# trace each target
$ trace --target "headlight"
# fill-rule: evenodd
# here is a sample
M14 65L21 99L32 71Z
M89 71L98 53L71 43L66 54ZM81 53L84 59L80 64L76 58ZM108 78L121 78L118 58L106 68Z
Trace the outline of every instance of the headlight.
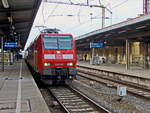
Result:
M67 66L73 66L73 63L67 63Z
M50 63L44 63L44 66L50 66L52 64Z

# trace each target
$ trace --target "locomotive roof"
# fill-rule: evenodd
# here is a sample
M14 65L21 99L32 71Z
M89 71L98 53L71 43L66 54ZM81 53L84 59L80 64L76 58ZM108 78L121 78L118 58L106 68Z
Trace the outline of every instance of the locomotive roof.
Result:
M72 34L59 34L55 33L57 34L53 33L42 33L39 35L71 35L72 37Z
M72 34L57 34L45 33L40 33L34 40L33 42L38 39L39 36L44 35L71 35L73 38Z

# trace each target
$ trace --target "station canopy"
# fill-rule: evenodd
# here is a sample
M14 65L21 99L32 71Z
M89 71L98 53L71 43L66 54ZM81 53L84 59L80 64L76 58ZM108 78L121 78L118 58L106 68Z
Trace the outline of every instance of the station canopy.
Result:
M42 0L1 0L0 3L0 34L4 36L4 41L7 42L19 42L21 46L21 48L24 48L26 42L33 23L35 17L39 7Z
M112 46L123 46L121 45L125 44L125 40L133 41L146 42L150 43L150 14L145 14L147 15L141 15L136 18L129 19L123 22L106 27L105 28L96 30L80 36L78 37L76 37L77 47L77 48L82 49L89 49L90 47L90 42L103 42L107 44L105 45Z

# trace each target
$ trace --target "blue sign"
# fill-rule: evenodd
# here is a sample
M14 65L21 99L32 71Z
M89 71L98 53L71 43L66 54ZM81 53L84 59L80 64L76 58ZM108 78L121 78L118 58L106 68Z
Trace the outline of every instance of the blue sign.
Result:
M17 47L17 42L5 42L5 45L3 46L8 47Z
M90 48L100 48L104 47L104 43L98 42L100 43L92 43L94 42L90 43Z

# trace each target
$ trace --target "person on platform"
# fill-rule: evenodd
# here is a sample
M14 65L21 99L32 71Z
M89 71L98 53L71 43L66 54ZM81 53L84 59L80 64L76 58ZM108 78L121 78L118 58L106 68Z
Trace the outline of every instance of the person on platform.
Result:
M87 59L87 54L85 54L84 56L85 62Z

